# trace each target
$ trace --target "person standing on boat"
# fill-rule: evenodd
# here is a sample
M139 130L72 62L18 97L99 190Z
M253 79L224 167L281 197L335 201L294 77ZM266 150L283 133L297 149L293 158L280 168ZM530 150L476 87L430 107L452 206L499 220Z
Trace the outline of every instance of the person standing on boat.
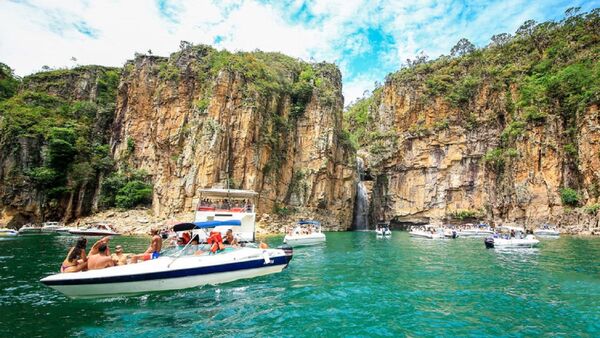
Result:
M160 256L160 252L162 248L162 243L163 241L157 229L151 229L150 233L152 237L151 242L147 250L143 253L138 255L134 255L132 258L132 263L136 263L139 260L149 260L158 258Z

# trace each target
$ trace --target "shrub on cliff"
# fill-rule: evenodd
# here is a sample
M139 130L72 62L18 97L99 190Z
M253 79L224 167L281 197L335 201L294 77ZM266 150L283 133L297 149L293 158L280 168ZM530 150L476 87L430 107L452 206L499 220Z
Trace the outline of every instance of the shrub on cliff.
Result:
M0 62L0 100L8 99L16 94L19 85L19 81L14 75L12 69L5 64Z
M138 180L134 180L129 182L118 191L115 200L115 205L119 208L127 209L132 208L139 205L146 205L152 203L152 186L144 182Z
M572 206L576 206L579 204L581 197L577 191L573 189L569 188L564 188L560 190L560 192L561 200L564 205Z

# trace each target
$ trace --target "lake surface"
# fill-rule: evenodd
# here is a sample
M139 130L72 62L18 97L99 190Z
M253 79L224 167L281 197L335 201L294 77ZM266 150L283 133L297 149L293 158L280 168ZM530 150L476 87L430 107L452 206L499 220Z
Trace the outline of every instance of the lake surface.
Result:
M114 337L135 336L176 337L219 336L488 336L529 336L552 335L599 337L600 333L600 239L571 237L543 241L538 249L503 250L485 250L482 238L435 241L410 238L406 232L394 232L392 239L377 239L374 233L362 232L342 233L327 233L327 245L294 249L294 259L283 273L225 284L171 292L93 300L71 300L37 282L40 278L57 271L74 238L55 236L28 236L0 240L0 337L29 336L91 336ZM117 244L123 244L126 252L142 252L150 239L143 237L121 237L111 241L111 249ZM282 236L266 238L271 245L281 244Z

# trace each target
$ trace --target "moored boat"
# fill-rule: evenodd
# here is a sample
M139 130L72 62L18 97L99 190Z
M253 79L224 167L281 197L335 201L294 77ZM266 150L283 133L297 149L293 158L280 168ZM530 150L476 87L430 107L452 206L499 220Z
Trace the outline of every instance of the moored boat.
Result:
M458 237L487 237L493 235L494 232L491 229L488 224L480 224L476 226L472 224L466 224L458 229Z
M321 226L320 222L312 220L300 220L294 228L286 234L283 241L284 243L293 247L296 246L306 246L320 244L326 242L326 236L321 231Z
M439 229L432 225L428 224L428 225L417 226L413 226L408 234L412 237L431 239L444 239L445 237L443 229Z
M497 229L500 232L492 236L488 237L484 240L485 248L533 248L539 244L539 240L533 235L526 235L524 228L512 226L502 226Z
M31 224L27 224L23 226L18 230L18 231L20 235L36 234L40 234L42 229L40 226L38 226Z
M280 247L276 249L263 249L248 247L228 247L213 254L207 247L202 251L195 247L189 255L190 243L172 254L166 254L155 259L138 263L76 273L59 273L41 279L42 283L72 298L90 298L144 293L148 292L185 289L210 284L220 284L240 279L251 278L280 272L287 267L293 256L293 249L289 247ZM215 224L204 224L197 222L192 224L198 228L213 228Z
M555 228L557 227L553 227L547 224L545 224L540 228L538 228L533 231L533 234L540 237L558 237L560 236L560 232Z
M14 230L15 229L0 228L0 237L9 237L16 236L19 234L18 231Z
M49 222L46 222L42 223L41 230L41 232L46 233L57 233L59 229L63 228L63 226L61 223L53 221Z
M90 226L82 229L71 229L67 232L72 235L89 236L95 237L93 236L116 236L120 234L113 230L111 226L107 223L101 222L97 222L99 223L94 223Z

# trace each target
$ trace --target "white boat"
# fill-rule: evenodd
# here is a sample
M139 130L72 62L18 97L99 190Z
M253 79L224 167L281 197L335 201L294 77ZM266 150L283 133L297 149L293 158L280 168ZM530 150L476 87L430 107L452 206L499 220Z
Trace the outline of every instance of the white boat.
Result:
M326 236L321 231L321 226L320 222L312 220L302 220L297 223L295 228L285 236L283 241L284 243L293 247L296 246L306 246L320 244L326 242Z
M524 228L516 226L501 226L497 228L498 233L486 238L484 241L486 248L531 248L539 244L539 240L533 235L526 235Z
M88 298L145 293L155 291L177 290L201 286L208 284L220 284L240 279L251 278L280 272L287 267L293 255L293 249L289 247L282 247L275 249L263 249L247 247L234 248L230 247L214 254L207 247L199 256L195 247L189 255L184 254L190 250L190 243L170 256L166 255L150 260L139 263L75 273L60 273L43 278L41 282L71 298ZM192 223L198 228L205 228L214 227L214 224Z
M43 222L41 228L41 232L48 233L57 233L59 229L63 228L63 226L61 223L57 222Z
M421 226L413 226L408 234L412 237L431 239L444 239L445 237L443 229L439 229L432 225L425 225Z
M91 225L91 226L81 229L73 229L69 230L70 235L90 236L94 237L95 236L116 236L121 234L114 231L111 226L107 223L102 222L98 222Z
M0 237L7 237L16 236L19 234L18 231L14 230L15 229L0 228Z
M19 234L23 235L28 234L40 234L42 228L38 226L36 226L32 224L26 224L19 229Z
M533 234L540 237L558 237L560 236L560 232L554 227L548 226L550 225L545 224L542 228L538 228L533 231Z
M391 237L392 233L389 227L389 224L387 223L378 223L375 230L376 234L376 236L381 237Z
M536 239L534 235L528 235L523 238L512 237L504 237L504 238L500 236L496 237L487 237L484 241L486 248L531 248L536 246L539 244L539 240Z
M461 237L488 237L492 235L494 233L488 225L484 224L480 224L476 226L472 224L465 224L466 228L458 229L458 236Z
M236 227L222 226L217 226L211 231L218 231L224 236L227 231L231 230L240 243L255 241L255 221L256 217L255 210L255 200L258 194L254 191L249 190L212 188L199 190L200 196L200 200L197 205L194 220L196 222L225 221L239 221L241 225ZM201 237L205 235L204 231L194 230L194 234Z

